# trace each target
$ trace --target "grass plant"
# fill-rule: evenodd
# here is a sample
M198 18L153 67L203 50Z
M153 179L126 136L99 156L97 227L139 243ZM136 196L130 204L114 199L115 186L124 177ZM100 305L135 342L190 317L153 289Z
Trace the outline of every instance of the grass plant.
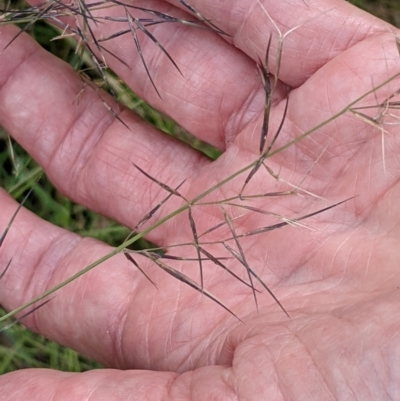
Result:
M0 131L0 161L3 167L0 172L1 184L17 199L21 199L28 191L32 191L23 204L41 217L59 226L83 235L97 238L115 247L113 251L50 290L9 313L1 312L0 320L8 328L0 333L0 374L24 367L45 367L73 371L87 370L98 366L73 352L32 333L19 324L11 323L10 318L21 312L18 321L50 300L56 291L115 255L122 252L138 268L135 258L136 254L145 255L164 271L215 301L240 320L240 316L206 290L203 284L203 260L209 260L232 274L225 265L224 258L235 258L244 268L248 278L243 284L251 287L256 307L260 289L268 293L288 316L284 306L248 263L240 244L240 238L251 235L259 235L289 225L302 225L309 218L341 204L345 199L303 214L294 216L275 215L251 204L249 199L304 195L314 197L301 189L301 183L280 183L277 192L246 193L246 188L255 175L261 171L280 180L279 174L268 167L268 159L290 147L346 113L350 113L370 124L380 126L378 121L371 119L366 110L358 107L361 101L387 85L394 77L376 85L368 92L325 121L282 146L275 146L282 126L275 132L269 133L269 115L272 97L279 74L281 49L278 50L277 73L273 79L266 66L269 55L269 45L264 60L260 60L258 65L266 96L263 128L260 133L259 158L192 199L187 199L178 191L182 183L173 188L159 181L138 166L136 168L165 191L165 198L158 204L149 206L149 211L137 225L133 232L72 202L61 195L42 174L40 167L16 144L12 142L5 131ZM122 35L131 35L133 43L153 85L153 90L162 98L162 93L155 85L141 48L139 33L150 38L169 61L179 70L179 66L151 33L151 25L163 23L176 23L192 25L194 29L210 29L221 35L226 34L201 15L184 0L179 0L195 17L191 19L181 19L153 10L125 5L125 17L119 21L124 24L124 29L110 37L99 39L92 32L90 26L94 19L93 12L96 8L123 5L119 0L87 4L82 0L65 5L53 0L30 8L20 0L11 4L3 1L0 24L16 23L36 38L46 49L60 57L82 74L82 79L89 84L107 91L121 103L133 110L161 130L182 140L212 158L217 158L220 152L211 146L198 140L178 126L169 118L160 114L135 96L113 71L108 70L103 55L107 51L103 43ZM168 258L175 258L174 254L165 255L154 245L147 243L144 238L150 232L166 222L185 212L192 231L193 242L185 244L176 244L176 247L192 247L195 254L194 258L199 268L198 281L168 266ZM197 208L206 207L211 204L219 207L225 218L225 226L228 230L228 236L220 239L220 245L225 248L227 256L219 257L208 252L203 239L212 231L218 230L220 226L211 227L205 232L200 232L193 211ZM244 210L258 214L270 214L273 222L253 232L239 233L235 231L234 216ZM355 5L377 13L393 23L399 23L400 7L393 2L371 2L354 0ZM212 195L227 183L239 178L244 185L235 198L209 200ZM181 199L183 205L157 222L152 220L154 214L173 196ZM392 95L374 107L382 114L399 107ZM62 22L65 16L74 17L78 23L74 29ZM0 246L11 226L11 222L0 238ZM136 18L135 11L145 12L146 17ZM286 34L278 32L283 43ZM287 107L281 118L284 123ZM6 274L10 265L0 274Z

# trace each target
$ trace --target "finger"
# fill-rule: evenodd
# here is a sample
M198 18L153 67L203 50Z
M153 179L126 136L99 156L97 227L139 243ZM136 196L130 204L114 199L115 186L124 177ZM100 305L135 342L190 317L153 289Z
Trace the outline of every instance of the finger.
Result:
M117 258L107 269L102 267L74 282L57 293L50 302L23 319L23 323L33 330L106 364L117 363L118 355L113 353L117 338L116 328L110 329L126 307L126 303L141 280L137 270L128 265L124 259ZM91 239L86 239L43 221L25 209L21 209L11 227L1 249L0 256L0 265L3 266L11 260L8 270L0 281L0 302L3 307L9 310L16 308L78 272L82 268L109 252L111 248ZM4 227L12 211L16 209L16 203L1 190L0 201L2 212L0 227Z
M195 370L191 372L180 374L169 372L157 372L133 370L121 371L106 369L74 374L41 369L17 371L0 377L0 383L2 390L2 400L7 401L23 401L27 399L34 401L87 401L93 399L101 401L128 401L134 399L145 401L178 400L196 401L215 398L226 399L226 394L233 394L232 390L226 379L233 380L230 368L222 366L217 366ZM245 398L250 394L249 389L243 388Z
M175 373L166 372L134 371L97 370L78 374L74 374L41 369L31 369L16 372L1 376L0 381L3 393L2 397L4 401L20 401L28 399L32 401L85 401L91 399L114 401L127 401L133 397L144 401L149 400L155 401L165 399L175 381L186 383ZM179 389L174 385L174 391L184 394L184 389Z
M127 225L133 227L141 217L165 197L165 192L136 169L133 162L166 184L175 187L208 162L205 158L186 146L159 132L128 111L121 111L119 115L130 128L130 131L106 109L98 92L89 86L84 87L82 81L71 68L44 51L24 34L0 56L0 123L34 158L42 167L60 190L76 201ZM3 27L0 37L1 44L7 43L17 32L14 27ZM102 93L102 98L117 112L119 107Z
M226 18L228 10L215 9L212 5L206 6L211 10L198 10L203 13L209 11L211 19L215 18L234 38L234 44L244 52L238 51L211 32L205 32L188 26L161 24L150 28L152 32L179 66L182 76L147 36L140 39L140 45L154 82L162 96L161 100L154 89L141 60L138 56L130 33L113 41L101 42L109 51L125 61L129 68L107 53L102 53L108 63L132 89L153 106L174 118L179 124L201 139L223 149L232 142L234 137L260 114L264 97L254 62L263 59L272 25L255 1L253 6L246 8L233 6L233 18ZM329 60L376 31L388 30L388 25L343 2L304 5L300 0L300 14L305 20L314 19L290 35L285 43L279 78L286 84L293 87L298 86ZM275 5L273 18L290 28L299 25L298 13L286 13L291 6L281 1L279 7ZM95 37L103 39L129 26L119 23L110 23L92 26ZM120 6L93 13L99 17L126 17L126 11ZM176 15L175 7L166 7L158 2L147 3L136 2L135 5L152 7ZM271 50L270 71L276 72L276 51ZM276 103L286 94L282 87L276 95ZM132 16L138 17L144 14L132 9ZM202 2L193 2L195 8L201 8ZM276 50L278 40L276 34L274 40ZM332 12L325 14L329 6ZM310 42L313 47L310 52Z
M133 397L144 401L149 400L163 400L171 385L178 377L177 373L161 372L157 373L146 371L117 371L106 369L74 374L41 369L32 369L14 372L0 377L0 381L2 388L2 400L7 401L20 401L28 399L32 401L85 401L92 399L114 401L127 401Z
M149 14L120 6L101 9L92 13L101 23L91 25L92 32L98 40L104 40L125 29L126 34L117 38L100 42L108 51L96 52L100 59L104 58L109 66L131 87L136 94L157 109L170 116L183 127L197 137L223 150L231 142L237 131L244 127L255 115L254 105L261 105L263 96L260 85L260 81L255 64L246 56L212 32L177 23L163 23L147 28L178 66L180 72L153 41L137 28L137 37L143 58L139 57L129 25L118 21L103 20L100 18L127 18L128 11L133 18L149 18ZM162 1L135 1L134 5L157 10L179 17L193 19L193 17ZM149 71L143 66L145 62ZM91 35L87 34L89 42Z
M330 60L357 43L379 32L387 32L393 29L392 26L342 0L334 0L322 2L315 0L306 1L298 0L294 2L266 0L235 0L228 3L213 2L201 0L191 0L190 4L221 29L229 34L234 45L255 61L264 56L269 37L272 33L273 37L270 64L271 71L275 73L277 61L276 54L278 35L274 22L283 34L296 27L300 27L288 35L284 42L281 67L279 77L284 82L291 87L297 87L304 83L309 77ZM178 0L166 0L181 8L186 9Z
M167 370L190 369L205 364L212 354L215 358L224 338L219 335L229 321L235 325L241 324L223 308L206 297L203 292L195 290L168 275L148 259L140 255L132 254L138 264L155 283L157 288L131 263L123 255L117 254L54 293L50 301L22 320L31 329L96 360L106 366L122 368L147 368ZM0 281L0 304L8 310L14 309L53 288L112 251L110 247L89 238L84 238L43 221L25 209L21 209L9 232L0 252L0 271L12 260L7 272ZM214 293L227 296L227 282L231 283L229 294L236 294L235 303L244 302L251 291L243 291L243 285L219 270L217 284L213 279L217 269L208 269L205 285ZM17 206L2 190L0 194L1 207L0 227L6 227ZM192 262L176 262L173 267L194 279L198 279L197 266ZM206 338L210 338L207 348L201 345ZM254 306L250 298L249 310L253 311ZM180 338L188 338L184 345L180 343Z

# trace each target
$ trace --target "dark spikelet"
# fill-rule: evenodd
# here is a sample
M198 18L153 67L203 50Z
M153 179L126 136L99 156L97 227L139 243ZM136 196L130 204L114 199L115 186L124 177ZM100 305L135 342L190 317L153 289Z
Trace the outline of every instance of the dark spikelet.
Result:
M271 142L268 146L265 152L264 151L265 158L267 158L271 149L275 143L283 127L283 125L286 119L288 109L289 101L289 96L287 96L285 104L285 107L283 115L279 126Z
M211 227L204 232L200 235L198 236L200 237L204 236L212 232L225 225L226 223L224 222L223 222L216 224L217 225Z
M216 32L220 34L230 36L214 24L209 20L207 19L199 12L185 0L178 0L179 2L199 18L199 20L204 22L206 23L214 29L215 31Z
M21 202L12 216L6 228L0 238L0 249L17 215L30 195L33 189L33 187L32 187L25 196ZM8 270L11 264L12 260L12 258L11 258L4 269L1 273L0 276L0 280L4 277Z
M284 222L271 225L267 226L261 228L246 232L246 233L238 235L239 238L243 237L260 234L261 233L272 231L286 226L290 224L294 223L311 216L302 216L304 217L292 220L288 220ZM318 213L313 213L316 214Z
M248 236L255 235L266 232L272 231L286 226L306 219L319 214L336 207L354 198L354 197L349 198L329 206L318 210L314 212L307 214L298 218L291 219L287 219L287 221L275 224L250 231L243 234L238 235L237 238L240 238Z
M288 313L281 303L274 294L271 290L264 282L254 271L255 270L250 269L250 272L259 282L267 291L271 296L280 308L286 315L289 319L290 317Z
M128 4L117 0L109 0L109 3L111 3L125 7L145 12L158 18L159 19L149 18L150 19L141 18L139 19L146 27L163 23L177 23L191 26L202 29L209 30L215 30L215 29L200 24L198 20L191 20L179 18L173 16L159 11L146 8L138 6L132 4ZM111 17L105 17L105 19L109 19L121 21L126 21L119 17L118 19Z
M160 19L158 20L151 19L143 22L146 27L149 26L160 24L165 22L172 23L179 23L179 24L191 26L199 29L208 30L215 30L211 28L203 25L200 25L198 20L193 20L183 19L177 18L167 14L155 11L156 10L150 10L146 9L146 11L160 17ZM137 9L143 9L139 7L134 7Z
M257 162L251 170L246 178L239 195L240 199L242 200L244 199L243 194L244 190L248 184L257 172L262 165L265 159L265 157L263 154L262 157L261 155L257 161Z
M127 30L122 30L115 33L111 35L104 38L99 39L98 42L103 42L108 41L126 34L131 32L131 30L129 29ZM107 20L114 20L114 18L110 18L106 17Z
M148 67L143 55L141 47L136 31L136 24L134 19L130 14L127 9L125 9L128 23L137 51L148 76L151 83L158 96L159 96L161 100L162 98L154 82L151 74Z
M231 247L228 244L224 243L224 245L229 252L239 261L244 265L249 273L256 278L272 297L285 314L289 317L288 313L274 294L269 288L253 270L248 266L247 266L243 263L242 256L238 253ZM255 291L259 292L258 290L253 287ZM258 311L258 306L257 309Z
M247 205L240 204L234 203L226 203L227 206L232 206L244 209L255 212L261 214L272 216L276 216L276 214L269 211L266 211L262 209L255 207Z
M0 275L0 280L2 279L8 270L11 264L12 260L12 257L7 264L5 268L1 274Z
M93 31L90 25L89 19L93 21L96 25L97 24L96 19L94 19L89 9L86 5L84 1L80 0L77 0L79 11L80 9L80 14L82 17L84 21L84 29L88 29L91 38L96 47L100 54L102 54L101 48ZM105 65L104 57L103 61ZM85 37L86 39L86 34Z
M176 261L198 262L198 258L190 258L182 257L174 255L168 254L160 254L146 250L147 251L144 252L149 253L155 258L160 259L177 260ZM202 258L202 261L209 261L210 259L206 257L207 258ZM222 260L227 258L221 257L223 258L216 258ZM188 243L183 245L192 245Z
M135 232L137 232L140 227L150 220L157 211L174 195L173 193L169 193L168 195L144 216L136 225L125 240L126 241L130 239ZM183 185L186 180L184 180L175 188L175 192L176 191Z
M247 200L265 197L279 197L283 196L292 195L297 190L294 189L286 191L268 192L260 194L256 194L252 195L241 196L240 200ZM236 206L241 207L243 206L235 203ZM268 168L264 163L263 165L267 168Z
M132 162L133 165L144 175L152 181L159 185L162 188L173 195L175 195L181 198L186 201L187 201L178 191L159 181L150 175L134 163Z
M245 254L242 248L239 240L232 223L227 213L224 208L222 208L224 215L225 220L232 234L237 247L239 253L235 252L229 245L224 243L226 247L232 254L246 269L248 273L249 277L250 284L253 291L253 295L256 305L258 311L258 304L254 285L251 277L254 276L262 285L268 292L272 297L285 314L289 317L288 313L271 290L261 279L250 267L246 259Z
M33 191L33 187L32 187L25 196L21 202L12 216L6 228L0 238L0 247L1 247L13 223L17 215L28 198L32 192Z
M107 86L111 94L116 99L116 95L113 91L111 85L109 85L108 79L106 73L105 75L105 70L107 67L104 63L102 66L102 62L98 57L91 47L83 30L78 26L76 29L77 33L78 33L79 37L84 44L90 56L94 66L97 72L102 78L104 82Z
M177 23L203 29L211 30L219 34L226 34L222 30L205 18L193 7L186 1L181 1L182 5L196 15L199 20L193 20L182 18L178 18L163 12L139 6L118 0L107 0L86 4L85 0L74 0L65 3L60 0L49 0L23 10L0 10L7 16L0 20L0 25L8 23L25 23L24 27L5 47L3 51L8 47L25 31L31 28L37 21L46 20L61 29L62 33L58 38L70 36L77 38L77 50L82 43L90 55L97 72L102 78L111 94L116 98L111 87L108 83L105 71L107 67L103 54L107 53L125 65L123 59L105 48L99 43L130 33L143 66L156 93L161 99L161 94L156 86L144 56L136 30L142 31L161 51L182 75L179 66L157 38L149 31L148 27L164 23ZM129 27L113 34L106 38L98 38L94 32L92 27L103 23L108 20L116 22L127 23ZM105 7L118 7L125 9L125 17L96 16L93 12ZM62 17L74 17L76 22L75 26L68 25L62 21ZM129 10L148 14L148 18L137 18Z
M184 20L179 20L165 14L151 10L139 7L133 6L129 6L132 8L144 11L163 17L161 21L148 20L137 18L133 16L129 13L128 9L128 5L118 1L113 0L113 3L123 5L125 9L126 15L126 20L130 28L129 30L121 31L107 38L107 40L119 36L137 29L141 30L145 35L149 37L154 44L159 48L170 61L179 72L182 76L182 72L172 57L156 38L146 27L146 23L152 25L157 22L157 23L168 22L181 22ZM142 63L144 59L141 49L140 44L137 38L137 35L132 33L134 36L134 40L140 57L141 57ZM146 64L143 63L149 78L153 84L155 86ZM109 19L114 19L112 18L106 18Z
M36 311L40 308L44 306L48 303L55 298L51 298L43 302L18 318L9 324L5 326L0 329L0 333L5 331L9 329L20 322L25 318Z
M204 286L203 267L200 253L198 237L196 226L193 216L191 207L189 207L188 211L188 215L191 229L194 241L194 245L197 253L200 272L200 279L201 287L203 290Z
M103 105L113 116L115 118L122 124L130 131L132 132L131 129L118 115L106 102L103 98L102 100L100 93L99 96L99 97Z
M54 3L49 3L47 6L36 15L34 15L26 25L10 40L0 53L0 54L6 50L21 34L27 31L39 20L43 19L43 18L46 14L48 12L54 7Z
M237 319L243 323L243 321L231 310L227 307L217 298L209 292L200 286L194 281L189 277L175 269L167 265L158 259L153 259L152 257L153 262L157 264L160 268L173 277L191 287L202 294L206 296L215 302Z
M170 61L178 71L181 75L183 75L177 64L166 50L159 42L154 36L154 35L149 32L146 28L140 21L139 19L136 19L136 23L137 27L149 37L165 55Z
M268 66L269 57L269 53L270 49L272 36L270 36L268 41L267 48L264 66L261 60L259 60L258 66L264 89L265 95L264 112L263 125L261 130L260 139L259 151L261 156L263 152L266 140L268 134L270 113L271 109L272 101L272 91L270 81L270 74Z
M260 168L264 163L267 158L272 147L275 143L278 137L282 130L284 122L285 122L289 104L289 96L286 99L285 107L281 121L277 130L271 142L263 154L259 158L254 166L250 171L244 183L239 196L241 200L246 199L243 195L243 191ZM265 135L261 134L262 149L264 149L265 141L267 137L265 132ZM264 129L264 125L266 124L266 120L265 115L270 111L264 111L264 116L263 131Z
M138 230L141 226L151 219L156 212L175 194L170 192L164 199L160 202L149 212L137 223L133 230L134 231ZM185 180L175 188L174 191L178 191L179 188L183 185L186 180Z
M207 256L208 260L210 260L216 265L222 268L238 280L247 286L251 288L250 284L249 284L242 279L233 272L222 263L221 264L220 259L215 257L209 252L205 249L201 247L199 247L200 252ZM259 291L257 290L256 290L257 292Z
M79 16L83 18L87 21L90 20L96 23L99 21L89 12L82 11L82 7L75 7L69 4L63 3L59 0L53 0L53 2L58 4L59 8L60 11L63 10L67 15L66 10L70 11L69 12L68 15L76 17ZM92 5L88 6L85 4L83 8L83 10L85 10L89 11L90 7L94 6ZM56 13L57 18L58 17L62 16L60 12L59 12L58 16Z
M264 65L260 59L258 65L265 94L263 121L262 130L261 128L259 147L260 157L257 162L251 170L246 178L246 179L240 192L240 198L243 199L242 195L245 188L257 172L267 157L272 147L280 133L286 116L288 103L286 105L283 117L280 125L274 137L266 151L264 149L269 129L269 124L272 101L272 94L273 96L270 80L270 73L268 67L269 54L271 45L272 36L270 36L268 42Z
M125 251L123 253L128 260L144 275L155 288L157 288L157 286L155 283L146 273L139 265L136 261L129 253Z
M99 45L100 49L110 55L124 65L129 68L130 68L128 64L121 58L114 53L108 50L108 49L101 45Z
M211 227L201 234L200 233L199 238L204 236L216 230L221 227L226 225L226 222L224 221L222 222L217 224ZM220 202L219 205L230 203L228 202L222 201L224 202ZM240 196L238 196L233 199L240 199ZM231 218L231 222L233 220L235 220ZM218 241L221 243L222 243L222 241Z
M249 264L248 264L244 253L240 243L236 235L236 233L231 220L225 209L222 206L221 208L223 212L224 218L230 230L236 245L239 252L239 256L236 252L232 253L232 249L229 245L227 249L233 254L233 256L239 260L241 264L245 267L248 274L250 286L252 290L255 303L258 312L258 304L257 297L255 289L250 271L251 271Z

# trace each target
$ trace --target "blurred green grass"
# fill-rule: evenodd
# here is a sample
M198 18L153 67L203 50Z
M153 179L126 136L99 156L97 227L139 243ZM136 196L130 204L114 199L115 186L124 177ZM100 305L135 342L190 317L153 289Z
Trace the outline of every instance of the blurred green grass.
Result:
M34 211L37 215L54 224L82 235L94 237L113 246L119 245L128 235L129 230L69 200L59 193L44 175L37 181L42 174L41 170L23 149L17 143L10 143L7 133L0 128L0 185L11 193L14 198L21 199L26 192L33 187L33 191L26 204L27 208ZM71 350L47 340L41 336L33 333L18 324L0 334L0 374L19 369L36 367L78 372L100 367L97 363L90 361ZM213 158L219 155L214 149L192 137L171 120L160 114L135 96L115 78L119 88L118 95L121 100L149 122L165 132L179 138ZM45 22L39 22L28 31L44 48L67 62L75 69L82 63L71 41L50 41L59 32ZM351 0L353 4L366 10L400 27L400 0ZM12 2L14 7L22 7L24 3L20 0ZM146 242L142 242L138 246L147 247ZM0 315L5 313L0 308Z

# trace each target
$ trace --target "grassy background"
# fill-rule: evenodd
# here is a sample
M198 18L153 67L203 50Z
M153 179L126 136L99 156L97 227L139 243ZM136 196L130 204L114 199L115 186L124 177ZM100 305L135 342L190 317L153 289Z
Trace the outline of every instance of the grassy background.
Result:
M37 180L42 174L41 170L23 149L10 141L5 131L0 128L0 184L17 199L21 199L24 193L34 186L32 194L25 205L47 221L85 236L91 236L115 246L120 244L126 237L129 230L70 201L60 194L44 176L34 185ZM32 333L21 325L16 325L0 335L0 374L23 368L50 368L60 370L78 372L100 367L97 363L90 361L73 351L45 339L41 336ZM218 153L205 144L200 142L178 127L170 120L161 115L138 99L119 82L115 80L116 85L119 86L118 94L122 101L150 122L165 132L180 138L212 157L216 157ZM49 41L58 34L54 28L42 22L35 25L29 32L43 47L67 62L76 69L80 61L71 42L65 41ZM400 0L351 0L352 3L400 27ZM12 1L13 6L23 6L23 1ZM138 246L145 247L147 243L143 242ZM0 307L0 315L5 313Z

